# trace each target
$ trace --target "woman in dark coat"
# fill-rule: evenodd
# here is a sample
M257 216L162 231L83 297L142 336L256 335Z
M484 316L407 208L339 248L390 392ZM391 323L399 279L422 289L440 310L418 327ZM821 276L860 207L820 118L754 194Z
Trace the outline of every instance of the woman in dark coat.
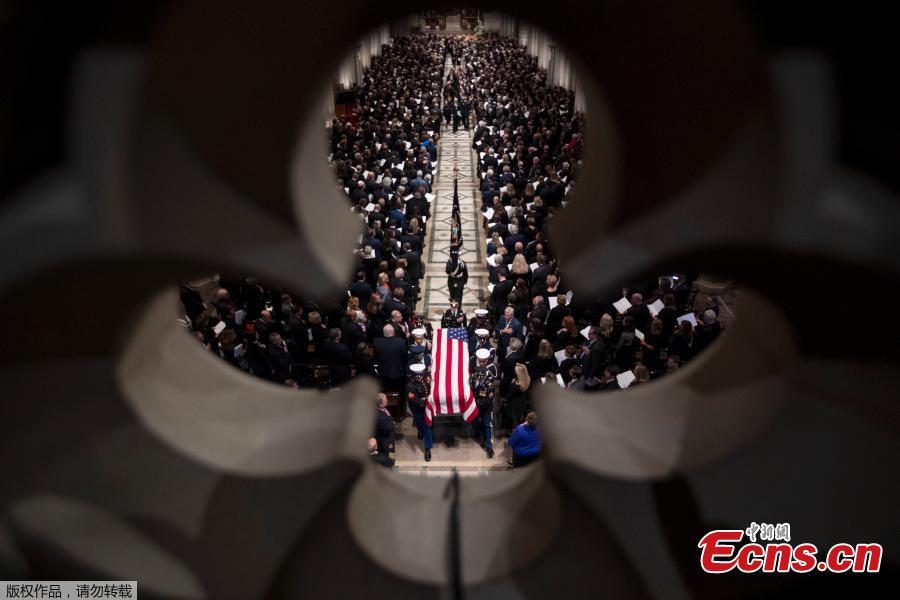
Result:
M669 356L677 356L682 364L694 356L694 340L693 327L690 321L684 320L677 326L676 331L669 343Z
M570 316L565 316L562 321L562 328L557 333L556 340L554 346L554 350L558 351L568 346L581 346L587 341L582 334L577 329L574 318Z
M554 374L559 372L559 366L555 358L551 344L546 339L542 339L539 344L539 349L538 353L528 364L529 375L534 379L539 379L550 373Z
M531 379L529 375L528 370L524 364L518 363L515 366L515 376L510 384L506 400L505 420L502 424L504 429L510 431L519 425L523 420L525 416L528 403L528 390L530 386Z
M654 319L651 323L649 332L641 342L642 350L642 362L652 371L659 371L663 370L665 366L660 354L665 345L665 337L663 334L663 322L659 319Z

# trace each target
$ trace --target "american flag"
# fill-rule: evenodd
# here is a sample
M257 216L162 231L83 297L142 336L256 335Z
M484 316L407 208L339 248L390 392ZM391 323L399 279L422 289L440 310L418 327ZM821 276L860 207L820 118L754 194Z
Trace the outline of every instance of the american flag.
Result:
M479 414L469 384L469 356L467 332L465 328L440 328L435 330L432 387L426 407L426 421L430 426L434 415L452 415L461 414L466 421L471 421Z

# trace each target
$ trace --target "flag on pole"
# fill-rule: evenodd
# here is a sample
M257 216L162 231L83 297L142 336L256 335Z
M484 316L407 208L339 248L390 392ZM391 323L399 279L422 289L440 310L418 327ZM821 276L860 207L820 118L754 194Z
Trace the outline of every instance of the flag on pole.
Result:
M468 423L479 415L469 383L469 361L468 336L465 328L439 328L434 331L432 387L426 406L426 421L431 426L434 415L462 415Z

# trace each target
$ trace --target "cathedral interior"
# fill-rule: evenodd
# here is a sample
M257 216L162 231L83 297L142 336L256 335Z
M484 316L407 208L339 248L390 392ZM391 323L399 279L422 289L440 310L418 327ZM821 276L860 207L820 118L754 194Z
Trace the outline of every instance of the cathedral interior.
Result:
M249 272L317 298L332 298L345 287L359 230L343 203L334 202L334 176L323 160L322 100L349 49L375 27L402 27L389 19L417 13L421 27L473 33L484 24L479 10L401 0L391 3L148 1L133 3L1 3L0 29L6 49L0 62L0 305L7 333L0 354L3 394L0 424L0 572L5 580L137 580L143 597L201 599L360 597L532 598L602 596L620 598L878 597L897 583L900 566L900 432L898 323L891 310L900 290L900 149L900 85L891 65L897 42L878 11L853 7L709 0L685 5L643 2L493 2L483 8L539 25L563 45L577 76L591 136L577 188L554 222L556 249L578 296L596 294L632 276L677 269L705 273L709 294L723 281L739 282L741 303L727 335L676 374L604 400L548 385L534 391L546 447L542 461L523 469L496 470L487 477L422 477L374 466L360 450L370 434L375 381L361 378L333 392L287 389L248 376L207 354L177 326L179 284L211 269L237 277ZM698 564L698 542L707 531L789 521L794 539L819 545L878 542L885 549L880 574L707 575ZM435 317L445 309L446 290L434 286L423 295ZM478 239L469 262L482 263L483 232L466 217L460 226ZM455 168L471 170L469 145L461 142ZM472 287L463 302L483 300L486 281ZM397 464L419 471L410 454Z

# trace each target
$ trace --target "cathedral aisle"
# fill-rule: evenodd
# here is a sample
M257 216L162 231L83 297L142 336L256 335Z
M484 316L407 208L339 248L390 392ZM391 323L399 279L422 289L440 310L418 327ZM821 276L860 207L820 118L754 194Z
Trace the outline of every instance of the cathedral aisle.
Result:
M449 294L445 269L450 250L454 184L454 177L458 182L462 247L460 256L467 264L469 277L463 293L462 308L471 319L473 309L483 306L488 297L488 276L485 262L486 243L481 225L482 221L471 132L463 129L453 134L450 124L444 123L441 129L441 136L438 146L438 167L433 191L434 199L431 204L431 218L428 223L428 234L423 252L425 271L421 312L435 328L439 327L442 315L449 307ZM395 442L395 469L402 472L436 476L450 476L455 469L462 475L483 475L493 471L508 468L507 462L511 457L511 451L503 441L494 439L494 459L488 459L483 448L471 437L456 437L445 440L435 439L431 462L425 462L423 450L411 418L407 418L396 428L402 437ZM450 68L449 58L445 66L445 74Z
M485 242L481 224L482 215L478 212L477 189L470 132L461 129L456 135L450 131L442 133L437 180L434 190L435 197L431 207L432 217L429 228L429 242L424 252L426 267L423 313L435 327L439 325L443 313L449 306L449 295L445 270L450 251L452 209L453 205L453 179L457 177L460 206L460 224L462 239L461 259L467 263L469 278L463 294L462 309L470 316L471 311L483 305L487 297L487 273L485 265Z

